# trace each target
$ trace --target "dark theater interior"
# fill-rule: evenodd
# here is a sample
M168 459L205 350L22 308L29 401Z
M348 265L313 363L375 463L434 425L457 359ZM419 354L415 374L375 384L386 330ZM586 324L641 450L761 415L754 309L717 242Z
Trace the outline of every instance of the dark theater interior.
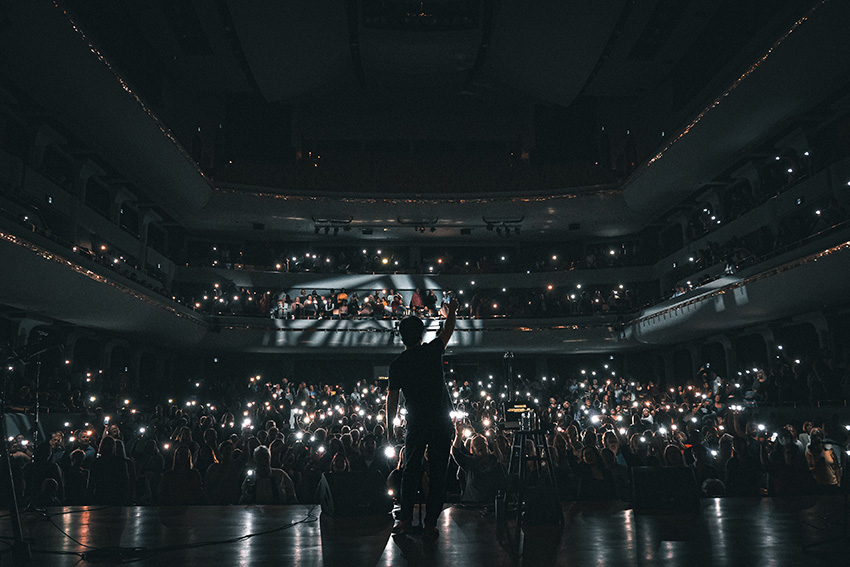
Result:
M850 3L839 0L0 0L0 566L143 565L445 566L840 565L847 555L850 482L850 192Z

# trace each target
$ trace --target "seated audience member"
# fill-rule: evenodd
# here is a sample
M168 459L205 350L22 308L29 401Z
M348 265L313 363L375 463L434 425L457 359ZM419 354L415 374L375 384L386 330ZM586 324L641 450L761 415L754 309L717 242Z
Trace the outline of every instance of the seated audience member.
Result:
M607 500L616 498L616 488L612 472L602 466L602 461L597 448L591 445L583 447L581 454L582 460L575 469L579 480L578 500Z
M330 473L339 473L350 472L349 463L343 452L337 452L333 457L331 461Z
M204 481L206 473L210 466L218 462L213 448L206 444L200 445L200 447L195 457L195 467L201 475Z
M45 478L42 483L40 491L32 502L38 508L43 508L57 506L61 506L62 503L58 496L59 492L59 485L55 479L51 478Z
M232 441L226 440L218 447L221 460L210 465L206 473L204 488L207 499L210 503L219 505L234 504L238 503L241 495L241 489L240 478L242 474L242 466L234 457L234 447Z
M35 449L30 467L30 474L27 482L31 491L30 496L35 497L43 487L45 480L52 479L57 483L57 496L59 501L63 500L64 495L63 490L64 485L62 472L57 463L64 451L64 434L60 431L52 434L50 438L42 443Z
M116 454L115 438L105 435L100 444L99 455L91 466L89 484L92 494L94 503L102 505L121 505L125 504L129 475L127 468L126 459Z
M82 465L86 454L81 449L75 449L70 456L70 465L64 470L65 488L65 504L71 506L78 506L88 504L89 479L89 471L83 468Z
M714 479L718 479L719 475L718 471L714 464L710 450L705 445L701 444L693 447L694 464L693 468L698 482L701 487L707 480Z
M725 475L725 484L728 496L741 496L754 497L760 495L762 471L759 462L749 454L747 438L739 437L734 437L732 457L726 462Z
M834 489L840 487L841 473L838 457L832 449L825 449L823 435L820 429L814 428L810 434L811 440L807 449L805 456L808 467L817 485L823 488Z
M617 463L616 458L612 450L606 447L600 452L600 456L605 468L611 472L613 476L616 489L616 496L622 500L629 500L631 492L628 467Z
M686 465L683 452L680 448L674 445L668 445L664 450L664 466L671 467L685 467Z
M260 446L255 449L254 454L255 469L250 470L243 483L241 493L240 504L298 504L294 485L291 479L283 470L270 467L271 455L267 447Z
M377 440L374 435L370 434L363 438L361 442L361 452L351 460L350 467L352 472L370 471L377 471L386 479L390 473L389 467L385 459L376 454L377 450Z
M455 436L451 451L452 458L465 475L465 482L462 493L462 502L494 503L497 491L502 487L505 480L505 472L497 457L489 451L485 436L477 435L470 440L470 451L464 446L463 437L464 424L457 421Z
M138 482L138 478L136 474L136 467L134 462L126 456L126 452L124 443L121 439L116 437L115 444L115 450L116 456L124 461L128 474L128 478L124 500L129 505L136 503L136 491ZM147 490L143 482L142 487L143 491Z
M204 503L203 485L200 473L193 468L192 453L188 445L180 445L175 449L172 468L164 472L161 482L159 502L160 506L178 506L199 505Z
M146 479L151 492L152 502L156 502L158 498L162 475L165 469L165 462L155 439L147 439L145 443L144 450L137 460L138 475Z
M800 451L793 439L791 432L784 428L778 433L777 441L769 451L766 442L761 445L761 457L762 463L770 478L772 493L778 496L790 496L798 494L802 491L808 490L813 481L809 472L805 456Z

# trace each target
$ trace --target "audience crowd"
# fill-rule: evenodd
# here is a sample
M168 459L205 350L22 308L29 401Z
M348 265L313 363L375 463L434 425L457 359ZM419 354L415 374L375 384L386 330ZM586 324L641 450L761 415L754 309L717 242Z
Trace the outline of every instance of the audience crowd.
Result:
M692 253L687 262L680 265L675 264L666 277L679 281L673 293L674 297L694 288L714 280L719 276L732 274L758 263L768 257L785 251L809 237L842 225L847 219L846 212L833 197L824 209L808 207L797 214L791 214L780 220L776 234L766 224L744 236L735 236L722 243L706 241L705 246ZM680 281L686 278L693 278L685 282Z
M215 283L211 288L197 293L185 301L197 311L210 315L227 315L260 316L278 319L314 319L401 318L413 314L424 317L442 317L442 308L453 292L430 289L400 290L358 290L334 289L308 292L304 289L292 294L276 290L259 290ZM639 307L634 292L623 285L613 286L605 294L601 288L584 289L579 285L566 290L560 287L550 286L541 290L512 288L460 290L456 292L459 302L458 316L462 318L524 317L551 317L633 312Z
M563 378L556 376L499 384L493 379L455 379L454 370L447 374L456 428L452 452L450 500L488 505L506 481L513 433L505 426L500 404L513 398L532 404L545 427L552 460L527 463L531 483L549 476L544 469L552 466L562 500L632 499L630 468L638 466L675 467L688 471L682 477L708 497L836 493L845 479L850 425L827 413L812 411L812 419L783 418L780 411L769 414L761 406L788 400L848 399L848 366L825 353L798 363L783 361L770 369L741 371L734 381L721 378L705 366L691 379L675 386L629 381L603 365ZM117 396L68 394L69 421L36 445L22 435L6 440L12 456L14 482L21 502L28 506L75 505L196 505L316 503L321 476L361 472L380 477L390 495L398 494L403 455L404 414L387 424L384 386L360 381L349 387L284 380L274 384L254 375L228 398L203 404L197 395L180 404L171 399L147 410ZM14 403L31 402L31 392L23 386ZM538 450L530 443L524 449L530 457ZM427 490L427 468L422 490Z

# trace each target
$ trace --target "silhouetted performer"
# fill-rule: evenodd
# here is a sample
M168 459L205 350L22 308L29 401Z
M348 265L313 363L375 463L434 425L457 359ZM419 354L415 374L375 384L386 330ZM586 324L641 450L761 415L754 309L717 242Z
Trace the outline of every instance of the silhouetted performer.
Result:
M423 530L423 536L433 539L438 535L436 524L445 499L447 468L453 430L450 414L452 406L442 375L442 354L454 331L457 307L457 299L452 299L448 306L448 312L444 327L435 340L423 345L424 323L416 317L406 317L399 325L399 331L406 350L390 364L387 406L388 436L392 431L392 422L397 413L400 389L405 393L407 429L405 441L405 461L400 494L401 510L393 529L393 534L409 533L422 470L422 461L427 447L430 479Z

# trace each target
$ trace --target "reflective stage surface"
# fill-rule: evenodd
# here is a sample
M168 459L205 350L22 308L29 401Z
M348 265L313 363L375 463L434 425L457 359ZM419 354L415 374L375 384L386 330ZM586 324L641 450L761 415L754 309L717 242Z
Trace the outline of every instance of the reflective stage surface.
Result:
M845 503L841 496L782 500L773 498L703 500L699 514L658 513L648 514L635 513L624 503L564 503L564 526L527 528L518 541L511 537L498 537L494 518L479 509L452 507L442 512L439 539L431 543L418 535L390 536L391 518L331 518L308 506L148 508L50 508L48 518L30 511L23 515L25 537L32 538L34 565L114 564L132 561L134 565L225 565L368 566L422 565L473 566L523 566L732 565L847 565ZM0 547L7 548L11 531L8 515L0 512ZM69 536L90 547L114 549L95 551L73 542ZM13 565L10 555L2 555L3 565ZM94 552L82 561L77 553Z

